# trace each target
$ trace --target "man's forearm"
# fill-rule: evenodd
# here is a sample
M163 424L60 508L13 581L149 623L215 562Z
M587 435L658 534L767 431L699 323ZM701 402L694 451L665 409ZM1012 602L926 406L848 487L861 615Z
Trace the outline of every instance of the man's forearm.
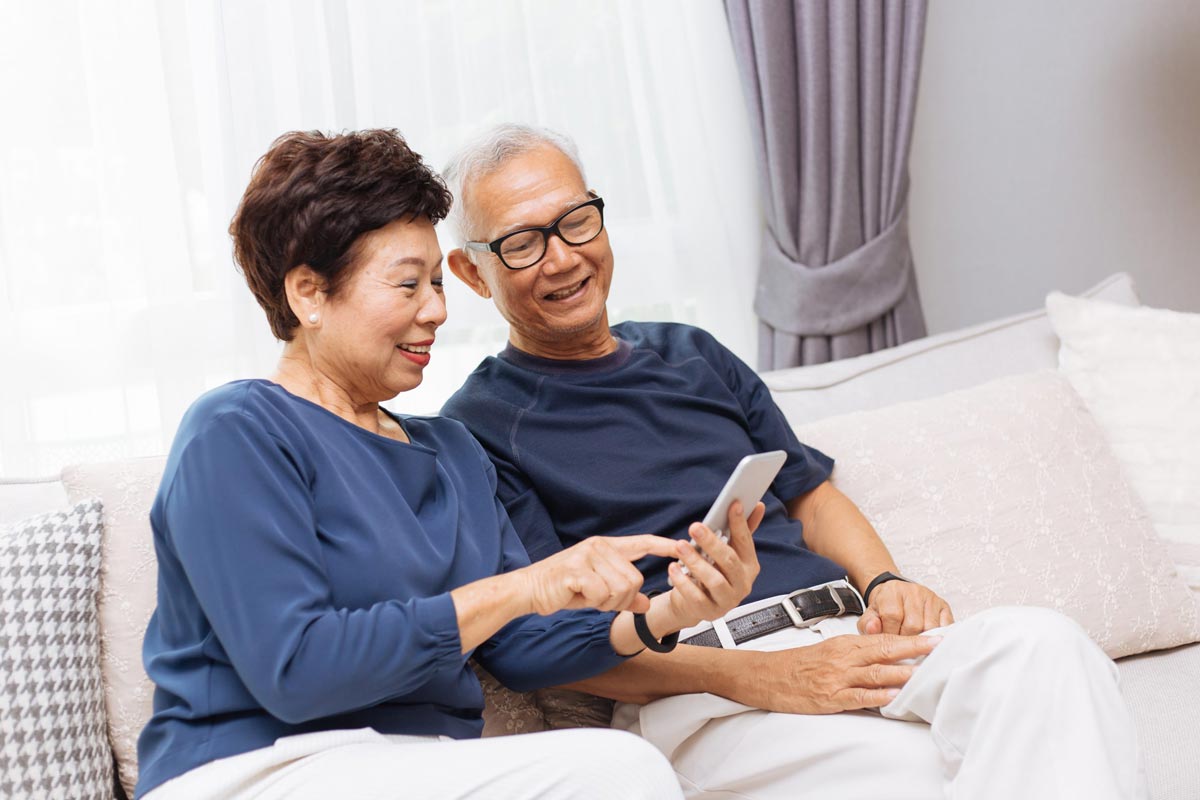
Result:
M647 651L600 675L568 685L569 688L616 700L643 704L668 696L693 693L710 693L755 706L762 702L755 689L757 675L761 674L762 653L680 645L668 655Z
M787 502L789 515L803 523L803 539L810 550L832 560L845 568L852 583L862 592L868 582L884 571L899 572L891 555L871 524L851 500L826 481L811 492Z

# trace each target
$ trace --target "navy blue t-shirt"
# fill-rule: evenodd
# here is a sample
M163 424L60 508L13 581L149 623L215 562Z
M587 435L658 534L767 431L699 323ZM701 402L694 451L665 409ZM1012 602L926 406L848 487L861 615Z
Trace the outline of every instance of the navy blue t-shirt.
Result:
M441 412L464 423L484 447L497 469L498 494L531 558L537 560L591 536L654 533L687 540L689 524L702 518L735 466L747 454L782 449L789 458L764 499L767 513L754 538L762 568L748 601L843 577L846 570L805 548L801 523L788 517L784 502L811 490L828 478L834 460L800 443L757 374L703 330L681 324L625 322L611 328L619 346L614 353L595 359L567 362L536 357L510 346L498 356L485 359ZM667 589L667 558L649 557L639 562L648 589Z

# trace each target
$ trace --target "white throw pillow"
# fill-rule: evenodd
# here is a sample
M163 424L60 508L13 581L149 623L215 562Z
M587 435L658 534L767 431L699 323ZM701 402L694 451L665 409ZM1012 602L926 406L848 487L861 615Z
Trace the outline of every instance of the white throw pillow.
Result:
M96 607L100 568L101 504L90 499L69 510L39 515L0 529L0 798L94 798L112 796L112 759L106 735L103 696L101 684L99 628Z
M1129 481L1146 506L1157 533L1166 541L1180 572L1191 585L1200 588L1200 315L1144 307L1130 308L1053 293L1045 300L1052 324L1061 342L1059 368L1086 403L1123 467Z
M796 428L800 439L837 458L832 482L858 504L886 543L904 574L935 589L949 601L958 619L997 605L1035 605L1056 609L1078 621L1112 658L1200 640L1200 609L1178 575L1098 427L1068 382L1052 370L1001 379L981 386L936 397L827 419Z

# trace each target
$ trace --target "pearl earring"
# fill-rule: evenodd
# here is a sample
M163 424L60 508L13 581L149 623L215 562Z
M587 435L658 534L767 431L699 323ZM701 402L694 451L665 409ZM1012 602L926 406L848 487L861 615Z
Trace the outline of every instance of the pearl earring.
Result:
M315 324L319 321L319 313L314 312L309 315L308 320L310 323Z

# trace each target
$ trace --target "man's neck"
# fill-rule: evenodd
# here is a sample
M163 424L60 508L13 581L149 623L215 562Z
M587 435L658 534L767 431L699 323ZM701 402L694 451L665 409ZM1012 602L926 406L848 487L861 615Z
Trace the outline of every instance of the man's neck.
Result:
M544 340L523 335L517 330L510 328L510 344L515 348L530 355L546 359L580 361L599 358L617 351L618 345L606 321L594 329L566 335L554 340Z

